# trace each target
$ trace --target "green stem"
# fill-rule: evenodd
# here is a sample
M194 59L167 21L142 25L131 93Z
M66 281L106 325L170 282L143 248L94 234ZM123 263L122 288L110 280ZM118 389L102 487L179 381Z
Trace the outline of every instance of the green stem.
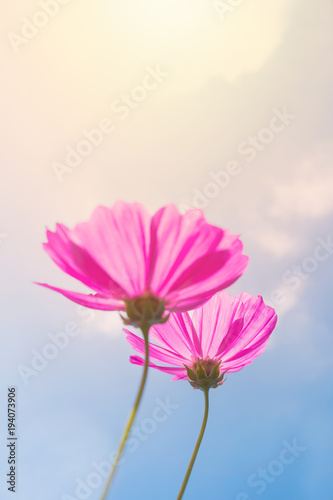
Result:
M149 326L145 325L141 327L145 343L145 360L144 369L138 393L132 410L125 429L122 437L116 457L109 477L103 493L101 499L102 500L106 500L107 495L121 457L124 448L135 418L143 393L147 378L149 362L149 343L148 338Z
M190 462L179 493L176 500L181 500L183 496L186 487L194 465L197 456L204 434L208 418L209 406L209 397L208 395L209 389L207 388L203 390L205 398L205 410L202 424L198 438L193 452L192 457Z

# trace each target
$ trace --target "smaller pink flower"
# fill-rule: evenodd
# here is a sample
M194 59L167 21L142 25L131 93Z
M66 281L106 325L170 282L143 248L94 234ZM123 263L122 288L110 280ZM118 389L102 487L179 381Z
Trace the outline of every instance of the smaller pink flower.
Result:
M161 325L154 325L150 330L149 335L157 344L150 342L150 359L165 363L170 366L161 366L150 362L150 366L164 372L174 375L172 380L187 379L194 388L215 387L223 383L223 376L225 372L235 372L249 364L264 351L269 338L276 325L277 316L273 308L265 305L261 296L252 296L246 293L233 297L224 291L213 297L201 307L195 309L192 319L187 312L171 314L168 323ZM129 343L140 354L144 354L144 344L143 340L131 332L125 329ZM144 365L144 360L138 356L131 356L130 360L133 364Z

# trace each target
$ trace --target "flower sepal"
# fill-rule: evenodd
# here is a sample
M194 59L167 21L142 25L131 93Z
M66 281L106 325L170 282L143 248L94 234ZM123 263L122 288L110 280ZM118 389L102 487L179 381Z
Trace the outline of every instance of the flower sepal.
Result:
M165 301L151 294L147 294L142 296L126 300L126 309L127 317L120 315L125 325L131 325L140 329L143 325L149 327L156 324L163 324L168 321L170 314L163 316L165 309Z
M194 364L192 368L184 365L186 369L190 384L194 389L207 390L212 388L216 388L223 383L223 379L226 371L220 374L220 368L221 360L216 364L211 360L199 360Z

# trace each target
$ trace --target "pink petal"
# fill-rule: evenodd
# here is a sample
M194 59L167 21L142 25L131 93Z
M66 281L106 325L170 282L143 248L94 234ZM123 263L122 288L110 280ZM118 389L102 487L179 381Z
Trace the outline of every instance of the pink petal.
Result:
M177 365L182 365L188 360L180 355L162 347L156 345L149 342L150 348L149 358L150 358L166 363ZM144 354L145 352L144 340L126 329L124 329L125 334L126 332L126 337L131 346L140 354Z
M109 297L103 296L100 294L92 294L86 295L81 293L73 292L59 288L54 287L47 284L39 283L35 283L37 284L55 291L59 293L76 303L89 308L100 310L106 310L110 311L121 310L125 310L124 302Z
M202 263L201 267L204 271L209 262L218 269L214 274L210 275L207 273L205 277L199 274L202 280L182 290L171 291L168 295L167 299L169 303L175 303L174 312L181 312L187 310L194 309L203 304L218 292L230 286L242 275L246 268L248 263L248 257L240 254L230 257L225 262L223 256L224 266L221 259L220 263L218 260L225 253L217 253L214 255L208 255L206 264ZM212 272L213 267L209 268Z
M83 249L74 244L70 239L70 230L61 224L57 224L55 232L47 231L48 242L43 245L45 250L51 258L64 272L77 279L92 289L103 293L112 291L119 296L123 296L124 292L108 275L104 270L100 268L93 258Z
M212 359L219 355L223 345L227 346L231 337L234 338L236 330L238 335L241 330L239 321L233 328L232 326L235 320L239 319L243 306L239 298L233 297L226 292L221 292L213 297L201 307L195 310L193 316L193 321L196 328L199 333L199 337L203 352L203 357L211 357Z
M149 270L149 284L152 290L161 296L165 296L172 289L175 284L179 286L179 278L185 273L186 284L182 280L181 285L186 286L190 285L197 281L195 277L187 275L187 269L196 264L197 260L214 251L222 238L224 233L221 229L207 223L201 211L192 209L182 216L174 205L168 205L157 212L152 218L151 229L150 263ZM210 274L211 270L207 267L206 273Z
M242 350L238 353L232 358L223 360L221 366L221 371L226 369L230 372L234 372L240 370L245 366L252 363L255 359L265 351L267 345L267 341L255 349L250 348Z
M151 362L149 362L149 366L165 373L170 373L168 374L177 375L171 380L176 380L187 377L187 374L186 369L178 367L171 367L165 366L167 367L156 365ZM142 366L144 365L144 359L138 356L130 356L130 363Z
M237 318L239 319L235 319L231 325L226 335L219 346L216 353L216 356L220 356L223 355L230 345L234 344L237 340L241 334L242 330L243 330L244 320L243 318Z
M182 357L190 359L195 352L197 356L201 356L201 347L193 324L189 314L185 312L182 314L172 314L167 322L163 325L156 325L151 328L149 333L150 337L155 340L163 346L171 349L175 352L180 353Z
M245 302L244 324L242 332L236 340L224 350L224 354L228 359L234 356L245 348L253 347L254 348L266 341L269 337L276 325L277 317L274 309L264 304L262 297L259 296L256 301L252 299Z
M95 209L90 220L77 225L71 234L71 239L94 258L100 267L120 285L128 297L141 295L146 289L149 244L150 236L150 224L151 218L144 206L138 203L129 204L122 202L116 202L112 208L100 206Z

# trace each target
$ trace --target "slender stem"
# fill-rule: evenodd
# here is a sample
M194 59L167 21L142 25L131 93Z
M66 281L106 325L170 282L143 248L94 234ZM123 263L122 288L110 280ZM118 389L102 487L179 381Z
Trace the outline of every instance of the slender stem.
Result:
M185 476L180 490L176 500L181 500L182 498L190 476L197 456L204 434L208 418L209 406L209 394L208 396L209 389L207 388L203 390L205 398L205 410L202 424L198 438Z
M109 477L103 493L101 499L102 500L106 500L109 489L114 476L122 454L124 448L135 418L143 393L147 378L149 362L149 344L148 339L149 325L141 327L145 343L145 360L144 369L138 393L133 407L125 429L122 437L116 457Z

